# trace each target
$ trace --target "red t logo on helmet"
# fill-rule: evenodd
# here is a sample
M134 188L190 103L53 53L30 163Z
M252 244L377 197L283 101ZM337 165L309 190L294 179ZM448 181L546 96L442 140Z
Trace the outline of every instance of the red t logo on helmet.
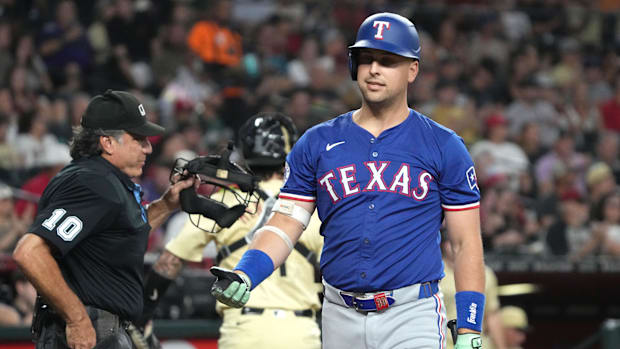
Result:
M390 26L390 22L386 21L374 21L373 26L373 28L377 28L378 27L376 35L373 37L380 40L383 40L383 32L384 28L387 30L389 30Z

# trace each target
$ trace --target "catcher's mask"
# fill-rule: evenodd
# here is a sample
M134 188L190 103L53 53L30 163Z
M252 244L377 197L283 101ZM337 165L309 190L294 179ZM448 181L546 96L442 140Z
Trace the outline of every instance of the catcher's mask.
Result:
M181 209L190 214L190 221L199 229L209 232L217 232L220 228L228 228L247 211L250 215L256 213L259 197L255 192L257 187L258 179L241 166L230 160L231 145L223 155L211 155L198 157L192 160L188 160L181 158L176 159L170 175L170 181L174 182L176 174L186 178L192 175L199 177L201 183L198 188L192 187L184 189L180 193ZM210 196L218 191L216 200ZM213 221L202 220L203 216Z

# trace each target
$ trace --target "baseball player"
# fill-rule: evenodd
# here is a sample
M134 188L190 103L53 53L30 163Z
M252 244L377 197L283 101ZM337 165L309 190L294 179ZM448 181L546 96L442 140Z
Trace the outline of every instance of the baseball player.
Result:
M93 348L133 348L127 330L127 321L137 319L142 311L143 267L149 232L163 223L170 213L179 208L179 191L193 186L193 178L178 181L159 198L146 207L141 202L141 187L131 180L140 176L146 158L153 150L147 136L164 134L161 126L148 122L145 107L132 95L126 92L109 90L90 101L71 144L72 161L51 180L40 199L38 211L33 223L20 240L13 254L14 259L38 291L39 296L33 321L36 348Z
M206 233L213 224L213 220L190 218L177 236L167 244L165 250L148 275L145 290L145 314L143 322L148 323L158 302L170 284L179 274L185 261L200 262L203 257L203 251L209 242L215 241L217 250L216 263L225 268L232 268L238 263L252 237L267 219L282 185L285 158L297 137L297 131L291 119L280 113L260 113L247 120L239 131L239 148L251 170L261 178L258 191L264 201L255 215L246 215L235 222L230 228L218 229L213 233ZM318 259L323 243L319 233L320 221L315 216L309 223L308 232L297 242L288 260L280 268L280 272L273 274L255 289L251 300L242 309L232 308L219 303L216 309L223 319L218 346L223 349L246 348L298 348L317 349L321 348L320 331L315 315L321 306L318 295L322 288L318 270Z
M458 337L456 349L479 348L484 304L484 270L479 218L479 190L472 161L461 138L453 132L414 110L407 108L407 89L419 73L420 47L417 31L408 19L393 13L378 13L367 18L360 26L355 44L349 48L351 73L362 94L362 107L306 130L287 157L284 186L273 209L275 213L257 233L255 238L233 271L221 271L211 291L221 302L240 308L250 299L250 292L283 263L306 226L312 213L317 207L325 243L320 261L325 289L322 329L323 347L327 349L356 348L444 348L446 339L446 313L438 282L444 275L440 246L440 227L444 219L454 249Z

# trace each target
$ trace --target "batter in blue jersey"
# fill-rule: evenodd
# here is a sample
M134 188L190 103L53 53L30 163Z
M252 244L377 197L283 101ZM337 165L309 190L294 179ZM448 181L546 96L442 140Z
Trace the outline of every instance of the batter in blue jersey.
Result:
M446 339L445 309L438 282L444 276L440 245L440 226L444 220L451 241L455 248L455 268L458 338L455 349L479 348L484 302L484 269L479 217L480 196L473 163L461 138L455 133L407 106L407 87L418 75L420 47L416 29L408 19L392 13L380 13L368 17L359 28L356 43L349 48L352 79L357 80L363 99L361 108L313 127L302 136L288 156L285 182L272 216L256 237L234 271L219 271L212 292L220 301L233 306L241 306L247 302L251 290L284 261L305 227L312 212L317 209L322 222L321 232L325 239L321 262L325 295L323 307L323 348L444 348Z

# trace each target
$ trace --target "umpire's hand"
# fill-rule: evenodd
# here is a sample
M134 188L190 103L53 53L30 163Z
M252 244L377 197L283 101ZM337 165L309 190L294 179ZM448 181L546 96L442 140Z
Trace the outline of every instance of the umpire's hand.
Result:
M211 288L211 293L216 299L222 303L232 307L239 308L243 307L249 301L251 283L245 275L236 273L230 270L218 267L211 267L210 272L217 277Z
M85 314L83 318L78 321L67 321L65 331L66 339L68 347L74 349L93 348L96 343L96 333L89 317Z
M457 339L454 349L481 349L482 347L480 333L459 333Z

